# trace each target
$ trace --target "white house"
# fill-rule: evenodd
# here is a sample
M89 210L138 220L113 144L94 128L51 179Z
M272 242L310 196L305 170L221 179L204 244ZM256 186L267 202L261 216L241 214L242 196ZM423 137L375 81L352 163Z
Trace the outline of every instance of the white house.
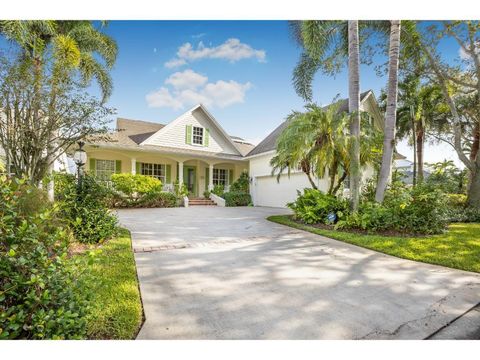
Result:
M254 204L258 206L269 206L282 207L296 198L297 190L302 190L310 185L305 174L300 171L292 172L291 176L281 175L279 183L273 173L269 162L275 153L276 140L286 125L285 121L255 147L240 138L227 134L220 124L203 105L197 105L167 124L120 118L117 119L117 131L112 133L109 140L95 138L88 140L85 148L87 155L87 170L106 181L115 173L137 173L156 177L162 181L165 190L172 191L175 182L183 183L187 186L191 198L202 198L205 191L210 190L216 185L221 185L228 189L229 185L239 177L242 172L248 171L251 183L251 193ZM361 110L369 113L374 122L381 129L383 125L383 118L371 90L361 94ZM316 179L319 189L327 190L327 179ZM348 100L340 100L339 111L348 111ZM365 177L372 176L372 169L365 169Z

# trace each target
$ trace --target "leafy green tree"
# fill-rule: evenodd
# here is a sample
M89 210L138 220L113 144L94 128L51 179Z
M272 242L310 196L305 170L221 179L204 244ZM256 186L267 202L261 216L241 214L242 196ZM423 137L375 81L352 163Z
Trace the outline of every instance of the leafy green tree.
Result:
M279 138L277 144L276 154L271 160L272 174L277 174L278 182L285 171L289 177L292 171L301 170L307 177L313 189L317 189L315 178L323 178L328 176L329 180L328 194L336 194L349 174L351 157L348 152L352 142L351 138L344 130L348 128L349 118L347 114L338 112L338 106L332 105L325 109L310 103L306 108L306 112L294 112L287 117L288 124ZM378 162L381 140L381 135L368 120L368 116L365 116L361 134L360 161L361 166Z

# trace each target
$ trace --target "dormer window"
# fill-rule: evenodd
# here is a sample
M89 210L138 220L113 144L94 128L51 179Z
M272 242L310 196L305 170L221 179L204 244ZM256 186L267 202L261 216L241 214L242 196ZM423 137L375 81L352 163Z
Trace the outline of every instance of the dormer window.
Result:
M193 132L192 143L196 145L202 145L205 143L203 142L204 136L204 129L201 127L193 126Z

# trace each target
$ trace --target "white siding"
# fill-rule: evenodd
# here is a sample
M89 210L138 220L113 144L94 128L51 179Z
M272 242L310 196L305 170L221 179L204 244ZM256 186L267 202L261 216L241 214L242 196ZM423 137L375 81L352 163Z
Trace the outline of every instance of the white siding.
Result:
M290 177L286 174L282 174L278 183L276 175L271 177L271 171L270 160L274 154L266 154L250 159L249 164L249 173L253 180L250 189L253 202L255 206L286 207L286 204L295 200L297 196L297 190L301 191L306 188L311 188L311 185L306 175L302 172L291 172ZM314 180L318 189L325 192L328 191L329 180L326 178ZM373 176L373 167L364 168L363 181Z
M234 147L217 128L205 114L201 109L197 109L197 110L183 114L172 123L161 129L159 133L149 140L144 144L163 146L200 151L239 155L238 151ZM186 144L186 125L200 126L206 129L209 129L209 145L207 146Z

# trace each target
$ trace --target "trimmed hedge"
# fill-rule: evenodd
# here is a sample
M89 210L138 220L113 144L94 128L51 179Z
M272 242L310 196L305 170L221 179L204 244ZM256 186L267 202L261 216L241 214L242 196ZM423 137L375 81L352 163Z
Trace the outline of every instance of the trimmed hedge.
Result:
M247 206L251 204L251 197L249 193L239 192L226 192L228 193L224 193L225 204L227 207L240 206Z

